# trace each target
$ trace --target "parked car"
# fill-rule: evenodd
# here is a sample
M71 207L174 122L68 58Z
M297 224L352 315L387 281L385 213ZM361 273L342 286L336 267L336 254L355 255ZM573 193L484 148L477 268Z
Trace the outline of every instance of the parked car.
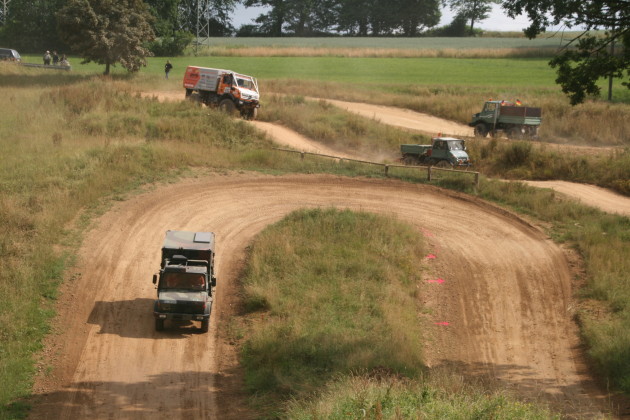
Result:
M5 60L21 62L21 57L19 53L16 50L12 49L4 48L0 48L0 60Z

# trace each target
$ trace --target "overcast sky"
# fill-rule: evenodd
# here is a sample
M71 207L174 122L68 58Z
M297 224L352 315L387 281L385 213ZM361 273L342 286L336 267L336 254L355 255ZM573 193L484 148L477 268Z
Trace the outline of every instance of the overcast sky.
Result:
M529 25L527 17L520 16L516 19L512 19L506 16L499 5L494 5L490 17L479 24L475 24L475 27L487 30L506 31L521 31ZM234 14L233 24L238 29L241 25L254 23L251 21L267 9L260 7L245 8L241 5L238 5ZM454 14L447 7L442 10L442 17L439 26L444 26L452 21Z

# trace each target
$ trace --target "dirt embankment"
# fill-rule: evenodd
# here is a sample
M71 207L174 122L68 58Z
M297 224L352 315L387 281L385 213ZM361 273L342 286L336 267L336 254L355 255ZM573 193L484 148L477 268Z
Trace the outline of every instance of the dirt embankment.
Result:
M398 181L354 179L323 175L309 176L218 175L159 188L120 203L99 219L83 244L75 275L66 282L60 304L62 313L48 349L55 367L50 376L41 376L36 388L39 397L32 414L33 419L89 418L100 419L153 418L168 414L169 418L203 419L207 418L240 419L254 416L246 409L242 378L235 351L228 335L231 318L236 315L239 301L237 281L248 244L266 226L298 208L329 207L346 208L394 216L414 226L427 238L430 251L437 258L429 260L430 278L443 278L444 284L423 283L420 303L431 309L426 359L429 367L454 366L461 372L490 377L526 396L546 399L567 413L597 414L601 401L582 365L576 329L571 319L571 272L564 253L537 229L511 215L488 204L426 186L409 185ZM217 234L218 293L209 334L199 334L194 326L185 325L160 333L154 331L152 308L155 291L150 278L159 266L159 251L166 229L213 231Z

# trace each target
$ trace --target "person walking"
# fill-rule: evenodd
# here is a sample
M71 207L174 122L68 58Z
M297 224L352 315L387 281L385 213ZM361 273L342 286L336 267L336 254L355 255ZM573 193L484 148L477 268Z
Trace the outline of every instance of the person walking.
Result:
M51 58L50 51L46 51L43 57L44 66L45 65L50 65L51 63Z
M167 79L169 78L169 74L171 70L173 67L169 60L167 60L167 61L164 68L165 72L165 79Z
M52 58L52 62L55 66L59 64L59 57L57 53L57 51L53 51Z

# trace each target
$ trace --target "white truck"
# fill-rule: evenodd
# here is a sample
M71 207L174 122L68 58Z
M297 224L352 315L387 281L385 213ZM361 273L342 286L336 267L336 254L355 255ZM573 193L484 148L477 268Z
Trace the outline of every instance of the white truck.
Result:
M187 98L196 101L201 102L211 107L217 107L229 114L239 111L241 116L247 119L254 120L260 107L259 98L259 91L257 81L254 77L241 74L228 70L191 66L187 66L183 82Z

